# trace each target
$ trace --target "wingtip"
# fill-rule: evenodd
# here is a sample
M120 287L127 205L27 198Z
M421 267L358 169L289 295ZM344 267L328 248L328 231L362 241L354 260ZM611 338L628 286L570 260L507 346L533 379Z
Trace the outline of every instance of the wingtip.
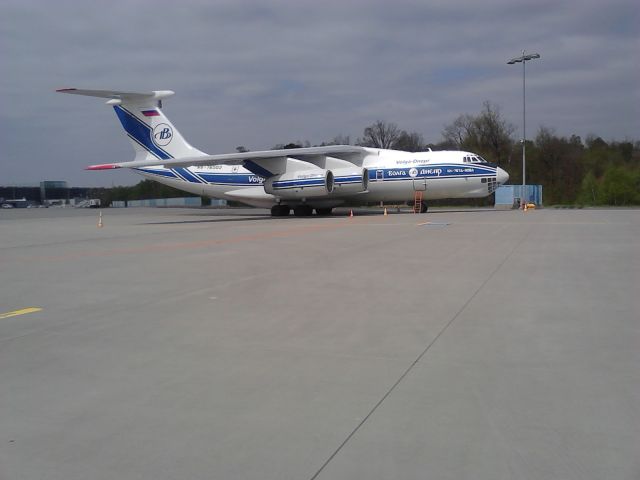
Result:
M97 165L92 165L85 168L85 170L106 170L122 168L119 165L115 164L99 164Z

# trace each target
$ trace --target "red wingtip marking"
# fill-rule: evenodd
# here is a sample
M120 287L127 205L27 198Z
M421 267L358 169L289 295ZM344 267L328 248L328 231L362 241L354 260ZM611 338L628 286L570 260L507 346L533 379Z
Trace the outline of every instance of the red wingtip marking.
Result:
M105 170L121 168L121 167L116 164L101 164L97 165L92 165L85 168L85 170Z

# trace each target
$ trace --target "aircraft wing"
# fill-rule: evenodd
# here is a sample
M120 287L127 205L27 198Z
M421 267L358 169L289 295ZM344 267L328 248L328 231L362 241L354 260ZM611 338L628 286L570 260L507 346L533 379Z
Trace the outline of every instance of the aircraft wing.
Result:
M333 157L354 163L371 152L366 147L343 145L330 145L332 146L312 147L261 151L200 156L196 157L186 157L163 160L158 159L94 165L87 167L86 170L104 170L122 168L140 168L161 165L168 168L210 165L210 166L222 164L232 161L262 161L259 163L266 164L288 157L293 157L303 161L307 158L323 156Z

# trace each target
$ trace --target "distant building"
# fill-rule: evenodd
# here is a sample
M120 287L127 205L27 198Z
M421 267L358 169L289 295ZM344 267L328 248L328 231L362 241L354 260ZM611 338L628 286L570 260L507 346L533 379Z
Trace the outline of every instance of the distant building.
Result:
M38 187L28 186L0 186L0 204L13 199L22 199L33 204L40 204L40 190Z
M40 203L45 204L48 202L62 203L64 204L69 203L70 194L70 190L66 181L42 181L40 184Z
M42 181L39 186L0 186L0 200L19 199L24 198L29 204L36 205L44 205L52 203L59 205L75 205L78 201L92 198L95 194L95 188L75 187L69 187L67 181Z

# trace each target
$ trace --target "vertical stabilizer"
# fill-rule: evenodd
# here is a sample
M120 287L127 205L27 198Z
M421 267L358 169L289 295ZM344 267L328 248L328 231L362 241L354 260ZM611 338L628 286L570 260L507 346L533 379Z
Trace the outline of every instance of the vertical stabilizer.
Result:
M174 91L154 91L146 93L140 93L104 90L86 90L71 88L56 90L61 93L107 98L107 104L112 105L136 152L135 160L151 160L155 159L164 160L185 157L195 157L205 155L205 153L191 146L163 113L162 108L162 99L173 95Z

